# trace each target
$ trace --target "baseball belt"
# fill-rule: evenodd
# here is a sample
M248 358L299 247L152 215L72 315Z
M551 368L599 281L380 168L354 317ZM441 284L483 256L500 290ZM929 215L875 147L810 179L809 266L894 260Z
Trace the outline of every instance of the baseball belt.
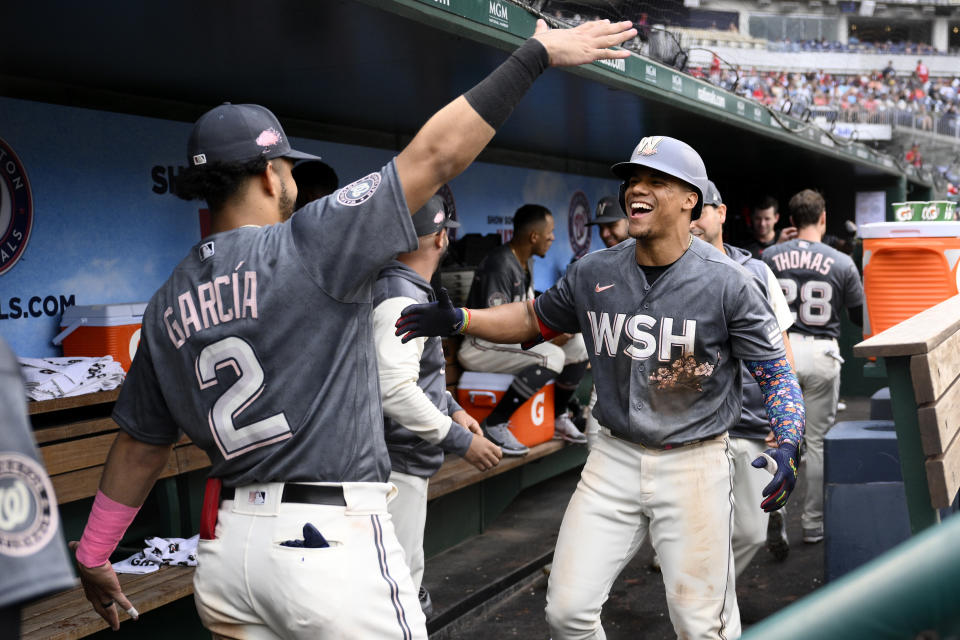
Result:
M314 485L289 483L284 485L281 503L293 503L336 506L346 506L342 487L338 486ZM222 487L220 494L220 501L233 500L235 495L235 487Z
M708 441L721 439L727 435L727 432L679 443L673 443L657 446L653 446L638 442L632 439L625 434L608 428L608 430L613 437L647 449L665 451L690 446Z

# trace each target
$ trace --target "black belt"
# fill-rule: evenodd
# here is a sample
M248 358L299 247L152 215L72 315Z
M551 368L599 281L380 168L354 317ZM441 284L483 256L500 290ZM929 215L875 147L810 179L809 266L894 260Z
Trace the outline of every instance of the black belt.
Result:
M609 429L612 436L618 439L638 445L651 450L670 450L684 447L708 441L717 439L721 434L706 437L692 440L680 443L666 444L658 446L653 446L638 442L628 437L624 433Z
M346 506L342 486L333 486L298 484L284 484L281 502L337 506ZM222 487L220 494L221 501L235 499L235 487Z

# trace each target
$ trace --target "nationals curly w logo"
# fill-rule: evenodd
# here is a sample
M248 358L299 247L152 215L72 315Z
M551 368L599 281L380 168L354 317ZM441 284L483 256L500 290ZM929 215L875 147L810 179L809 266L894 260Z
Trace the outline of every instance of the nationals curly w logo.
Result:
M40 464L31 458L15 452L0 452L0 555L19 556L31 555L43 549L56 534L58 523L58 513L52 485Z
M22 163L13 150L4 140L0 138L0 235L0 274L5 273L19 260L28 242L33 222L33 206L30 185Z

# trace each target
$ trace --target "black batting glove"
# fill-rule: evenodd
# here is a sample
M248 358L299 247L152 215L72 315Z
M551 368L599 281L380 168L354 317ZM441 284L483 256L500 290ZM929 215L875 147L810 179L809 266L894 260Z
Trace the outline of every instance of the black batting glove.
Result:
M763 489L762 494L765 498L761 503L761 508L766 512L776 511L785 505L796 484L799 464L799 453L797 447L791 443L785 442L778 447L768 449L751 463L754 468L768 468L773 474L773 480Z
M429 303L409 305L402 312L396 324L396 335L401 336L403 344L417 337L450 336L461 332L466 316L462 309L454 307L445 288L441 287L438 292L437 301Z

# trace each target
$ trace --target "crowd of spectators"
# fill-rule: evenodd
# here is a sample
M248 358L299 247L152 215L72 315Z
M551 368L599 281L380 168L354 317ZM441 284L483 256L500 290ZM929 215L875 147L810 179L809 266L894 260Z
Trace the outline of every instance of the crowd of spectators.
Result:
M802 117L808 111L831 120L868 123L889 123L960 137L960 76L935 78L930 76L926 66L919 60L915 71L909 75L897 75L890 62L884 69L852 74L831 74L818 69L806 72L766 71L760 72L755 69L725 68L716 57L709 68L690 68L692 75L704 78L739 95L750 98L778 110Z
M787 39L776 41L770 41L767 46L769 51L788 52L823 52L860 53L933 56L934 55L947 55L954 52L941 51L931 45L921 42L904 41L896 42L889 41L883 42L862 42L854 36L850 36L847 43L825 39L795 40Z

